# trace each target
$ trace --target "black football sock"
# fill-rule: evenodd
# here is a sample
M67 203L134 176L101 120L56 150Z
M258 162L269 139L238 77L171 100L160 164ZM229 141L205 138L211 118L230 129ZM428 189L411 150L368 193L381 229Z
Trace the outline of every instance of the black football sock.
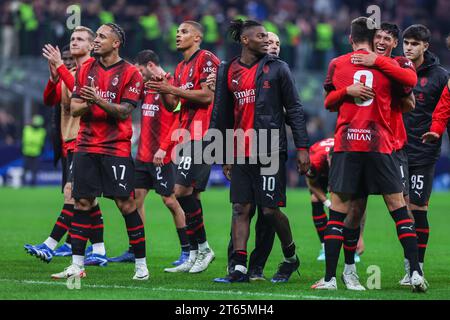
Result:
M423 263L428 242L429 236L429 225L427 215L427 210L411 210L414 217L417 236L418 246L418 257L419 263Z
M51 232L50 237L58 242L61 240L65 233L69 231L71 227L71 222L73 218L74 214L74 205L72 204L64 204L60 214Z
M66 241L65 241L67 244L71 245L71 237L69 233L68 233L66 237Z
M194 231L196 225L195 216L202 212L200 207L199 207L197 199L192 195L181 197L177 199L180 205L185 213L187 230L186 232L188 236L190 245L190 251L198 250L198 243L196 235L195 230Z
M90 238L90 242L93 244L102 243L104 242L103 236L104 234L104 230L103 219L101 211L98 204L92 208L91 211L92 226Z
M204 226L203 215L203 211L202 204L200 200L196 199L200 212L197 214L193 214L192 217L194 220L194 231L196 236L197 242L198 243L200 244L206 242L207 238L206 237L206 231Z
M409 260L410 266L410 275L412 275L413 271L418 271L421 276L422 272L419 266L418 257L417 235L415 229L413 221L408 215L407 207L405 206L391 212L390 213L396 225L398 237L404 250L404 256Z
M324 207L322 202L312 202L312 216L315 227L321 243L324 243L324 236L328 219L326 214L324 210Z
M285 247L282 247L283 256L284 256L286 262L288 262L292 263L296 261L296 256L295 251L296 247L294 242L291 243L291 244Z
M84 256L85 252L86 244L89 238L91 231L91 222L90 211L87 211L75 209L74 211L74 215L72 220L70 233L71 237L72 247L72 254L79 256Z
M137 210L129 214L122 216L124 217L130 244L132 246L135 257L137 259L145 258L146 254L146 250L145 243L146 245L144 225L142 221Z
M187 230L186 226L181 228L177 228L177 232L181 248L183 252L189 252L190 248L189 240L186 232Z
M325 245L326 267L325 281L330 281L332 277L336 277L336 270L340 252L342 244L344 240L343 231L344 233L344 220L347 215L330 209L329 212L329 220L325 231L324 240Z
M355 263L355 259L354 259L360 234L360 228L355 229L351 229L344 227L344 241L343 245L345 260L345 264L350 265Z

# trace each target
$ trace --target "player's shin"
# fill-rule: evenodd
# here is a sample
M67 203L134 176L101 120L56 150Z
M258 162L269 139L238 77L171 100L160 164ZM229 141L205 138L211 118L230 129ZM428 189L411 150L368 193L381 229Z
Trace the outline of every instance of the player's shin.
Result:
M98 204L92 208L90 212L92 225L90 237L90 240L93 246L93 254L104 255L106 254L103 236L104 232L103 217L99 206Z
M125 222L129 239L129 242L133 249L134 254L136 259L136 264L141 263L145 264L146 248L146 244L144 226L142 220L139 215L137 209L132 212L128 214L123 215Z
M325 232L328 219L324 209L323 203L321 202L313 202L311 203L312 207L312 216L315 227L321 243L324 243L324 234Z
M79 266L84 266L84 260L86 244L89 238L91 231L91 218L89 210L83 210L75 209L70 232L72 244L72 257L73 263Z
M415 228L412 219L408 216L407 207L405 206L391 212L390 212L393 219L396 224L396 226L398 237L404 250L404 256L409 260L410 266L410 276L415 270L422 276L422 272L419 266L418 255L417 237Z
M64 204L60 214L53 228L49 238L44 242L50 249L54 250L57 244L62 238L66 232L70 230L72 220L74 213L74 204Z
M355 229L351 229L346 227L344 227L344 241L343 245L345 260L345 265L354 265L355 263L355 254L360 234L360 228Z
M326 267L325 281L330 281L332 277L336 277L336 270L340 252L342 244L344 240L344 222L346 214L335 211L330 208L329 219L325 233L324 239L325 243Z
M427 210L411 210L414 217L417 236L418 246L418 256L419 262L422 266L424 262L425 252L427 247L429 236L429 225L427 215Z

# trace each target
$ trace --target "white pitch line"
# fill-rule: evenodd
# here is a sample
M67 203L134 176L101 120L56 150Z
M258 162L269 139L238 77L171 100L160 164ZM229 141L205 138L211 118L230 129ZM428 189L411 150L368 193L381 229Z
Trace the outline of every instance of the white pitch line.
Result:
M226 295L257 296L279 298L306 299L333 300L349 300L351 299L340 297L319 296L309 295L298 295L280 294L257 292L234 291L230 290L219 291L215 290L202 290L192 289L172 288L156 287L152 288L144 287L132 286L110 285L86 284L82 283L82 287L105 289L124 289L139 290L161 292L170 292L193 293L216 294ZM11 282L23 284L36 285L36 284L54 286L66 286L66 282L57 282L29 280L0 279L0 282Z

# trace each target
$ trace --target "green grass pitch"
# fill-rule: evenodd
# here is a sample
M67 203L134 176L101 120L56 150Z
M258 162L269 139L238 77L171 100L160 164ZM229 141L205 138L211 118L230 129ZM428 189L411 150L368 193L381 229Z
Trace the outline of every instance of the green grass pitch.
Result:
M380 197L372 197L369 201L365 235L366 250L357 266L361 281L364 286L369 276L366 269L373 264L381 269L381 289L355 293L345 289L342 282L338 279L338 292L319 292L309 289L311 285L324 275L324 263L316 261L320 246L312 222L309 195L305 190L288 190L288 206L285 210L289 217L297 247L297 252L301 260L300 276L293 274L288 284L273 284L268 281L245 284L214 284L212 278L226 275L226 250L229 237L231 214L228 189L209 189L203 195L206 229L209 242L217 257L207 270L200 274L167 274L162 271L179 255L179 244L172 218L158 197L152 193L146 199L147 217L146 225L147 245L147 257L151 279L145 282L133 281L134 264L110 264L106 267L87 267L87 278L82 280L81 290L69 290L64 281L50 280L50 274L61 271L70 264L70 258L55 258L49 265L25 253L23 247L25 243L41 243L49 234L62 205L62 196L57 188L44 188L15 190L4 188L0 190L0 299L209 299L231 300L262 299L278 300L297 299L446 299L450 298L450 269L448 193L433 193L429 211L431 234L424 271L431 288L426 294L414 294L407 288L399 287L398 282L404 274L402 251L396 236L395 227ZM104 217L106 250L109 257L122 253L127 246L127 237L123 220L112 201L102 198L100 202ZM282 258L279 242L277 239L265 270L266 278L272 276ZM343 259L342 252L337 274L342 273ZM253 231L249 243L249 251L254 247Z

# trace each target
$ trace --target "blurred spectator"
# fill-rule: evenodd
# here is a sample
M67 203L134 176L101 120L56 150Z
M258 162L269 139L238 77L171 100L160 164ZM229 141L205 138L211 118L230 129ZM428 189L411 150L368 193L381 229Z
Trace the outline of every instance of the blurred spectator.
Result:
M423 23L431 29L433 36L431 50L437 53L444 64L449 64L449 53L445 48L442 40L449 31L448 14L450 7L450 0L392 0L388 1L376 0L267 0L263 1L227 0L170 0L166 1L148 0L144 2L136 0L79 0L82 11L81 23L95 30L103 23L113 21L122 25L127 33L127 44L123 52L128 58L132 58L137 52L145 48L151 48L161 56L164 64L176 63L179 59L175 53L173 40L179 23L185 20L197 20L205 26L204 47L224 58L230 58L236 54L235 45L226 39L225 32L229 21L240 17L259 20L269 29L279 34L284 45L282 57L294 68L324 70L332 57L349 50L348 37L350 21L360 15L367 15L366 10L369 5L380 5L383 20L388 20L399 24L403 29L414 23ZM8 0L0 2L2 33L2 56L9 56L17 52L14 39L18 38L21 44L20 54L40 54L39 50L45 42L60 44L67 43L70 32L65 28L66 8L74 2L70 0ZM19 31L20 37L12 36Z
M45 141L46 133L44 126L44 118L40 115L34 115L32 119L32 123L29 125L25 125L22 136L22 153L24 157L23 185L26 185L28 181L27 177L30 172L31 174L31 180L28 185L34 186L36 183L37 174L39 165L39 157L42 153Z
M15 143L16 135L16 128L13 116L9 114L5 111L4 110L0 110L0 144L3 143L7 145L12 145Z
M18 35L16 26L17 20L17 14L19 5L19 1L5 1L0 4L0 20L1 32L0 36L1 40L1 57L6 60L7 59L18 54Z

